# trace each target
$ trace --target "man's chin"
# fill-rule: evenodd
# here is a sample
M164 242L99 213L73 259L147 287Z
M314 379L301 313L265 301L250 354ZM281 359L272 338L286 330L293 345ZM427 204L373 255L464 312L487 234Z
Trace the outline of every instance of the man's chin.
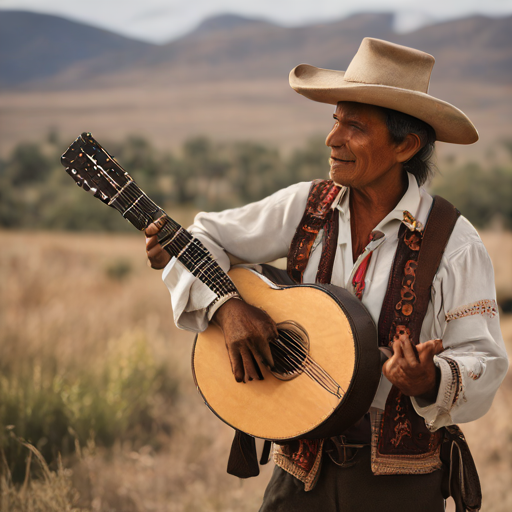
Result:
M334 182L335 185L340 186L340 187L347 186L346 184L342 183L343 179L339 176L336 177L332 170L330 170L329 175L330 179Z

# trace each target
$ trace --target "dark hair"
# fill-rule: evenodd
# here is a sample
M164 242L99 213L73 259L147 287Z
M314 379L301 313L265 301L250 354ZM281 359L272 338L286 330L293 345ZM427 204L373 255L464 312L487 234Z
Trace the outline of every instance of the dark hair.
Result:
M421 148L413 157L403 164L404 170L414 175L417 181L420 186L432 177L435 171L435 164L431 161L435 146L436 134L434 129L427 123L407 114L392 109L382 108L385 114L387 127L393 142L397 144L401 143L409 133L417 134L421 142Z

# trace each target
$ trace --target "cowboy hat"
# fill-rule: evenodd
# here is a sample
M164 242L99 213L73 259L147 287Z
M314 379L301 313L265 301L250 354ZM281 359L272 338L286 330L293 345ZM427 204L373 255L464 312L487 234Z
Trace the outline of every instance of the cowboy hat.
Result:
M300 94L315 101L332 104L342 101L350 101L370 104L395 110L411 115L431 125L436 133L436 139L440 141L461 144L470 144L478 141L478 132L467 116L461 111L452 105L428 94L429 79L435 60L433 56L421 51L374 38L364 38L357 52L346 71L338 71L319 68L306 64L301 64L292 70L289 77L291 87Z

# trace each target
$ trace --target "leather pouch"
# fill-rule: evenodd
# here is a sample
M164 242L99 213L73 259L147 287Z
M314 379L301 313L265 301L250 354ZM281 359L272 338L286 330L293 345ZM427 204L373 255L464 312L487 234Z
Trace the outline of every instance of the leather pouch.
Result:
M462 432L457 425L452 425L444 428L445 432L445 437L441 449L441 457L443 464L443 471L442 492L445 499L451 496L455 502L456 508L456 512L477 512L481 509L482 495L479 478L475 464L468 445Z

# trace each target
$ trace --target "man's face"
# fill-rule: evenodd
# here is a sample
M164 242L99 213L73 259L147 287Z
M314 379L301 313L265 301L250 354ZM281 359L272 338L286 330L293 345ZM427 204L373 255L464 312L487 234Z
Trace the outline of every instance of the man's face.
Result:
M366 104L350 102L339 102L334 113L335 123L326 140L326 145L331 148L330 169L330 176L336 183L356 189L363 189L376 186L389 171L401 169L401 165L397 159L396 145L391 140L385 121L385 114L377 107Z

